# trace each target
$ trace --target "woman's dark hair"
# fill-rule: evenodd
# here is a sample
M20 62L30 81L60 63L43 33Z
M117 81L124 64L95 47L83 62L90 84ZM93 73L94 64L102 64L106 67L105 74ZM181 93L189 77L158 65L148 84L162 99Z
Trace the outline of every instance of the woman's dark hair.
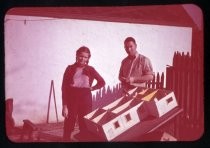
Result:
M79 48L76 52L76 56L80 56L78 55L82 52L85 52L89 54L89 59L91 56L91 54L89 48L85 46L83 46Z

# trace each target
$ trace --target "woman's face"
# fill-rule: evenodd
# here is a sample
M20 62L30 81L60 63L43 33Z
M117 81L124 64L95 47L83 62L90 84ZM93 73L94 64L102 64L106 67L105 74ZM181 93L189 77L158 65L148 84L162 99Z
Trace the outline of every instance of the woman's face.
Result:
M81 52L77 57L77 62L80 66L84 66L88 64L89 58L90 57L89 53L83 52Z

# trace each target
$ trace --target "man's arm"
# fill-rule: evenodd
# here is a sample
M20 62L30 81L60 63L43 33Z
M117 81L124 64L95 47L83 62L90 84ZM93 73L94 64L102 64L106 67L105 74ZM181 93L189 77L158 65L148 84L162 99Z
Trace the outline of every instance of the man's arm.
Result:
M154 74L145 74L145 75L138 77L131 77L127 79L127 82L132 83L145 83L145 82L153 80Z

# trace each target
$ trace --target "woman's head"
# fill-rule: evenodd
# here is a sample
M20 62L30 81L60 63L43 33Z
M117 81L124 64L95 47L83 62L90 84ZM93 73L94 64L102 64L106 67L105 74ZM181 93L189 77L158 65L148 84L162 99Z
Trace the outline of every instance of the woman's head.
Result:
M79 66L83 66L87 65L91 56L91 54L89 48L88 48L84 46L80 47L76 52L76 60L77 64L81 65Z

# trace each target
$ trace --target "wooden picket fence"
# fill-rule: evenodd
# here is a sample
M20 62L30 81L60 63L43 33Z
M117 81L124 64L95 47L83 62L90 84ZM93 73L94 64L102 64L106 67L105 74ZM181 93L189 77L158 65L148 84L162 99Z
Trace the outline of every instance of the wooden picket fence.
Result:
M175 52L174 55L173 62L173 66L167 67L166 70L166 89L171 90L173 90L176 96L178 103L181 108L183 108L183 112L178 118L177 116L176 127L176 137L177 137L182 140L189 141L198 139L201 135L203 131L204 125L204 121L203 94L204 94L203 90L203 71L201 63L202 63L200 57L193 57L189 55L189 53L185 54L183 53Z
M103 107L103 106L107 105L115 100L117 99L115 98L120 98L122 96L122 92L121 85L119 84L117 84L111 88L110 86L106 87L104 87L98 91L97 91L95 95L92 96L93 103L92 101L93 106L92 108L93 110L97 108Z
M147 85L148 88L160 89L164 89L164 73L163 73L160 75L159 71L156 76L155 74L152 81L148 81L146 85Z

